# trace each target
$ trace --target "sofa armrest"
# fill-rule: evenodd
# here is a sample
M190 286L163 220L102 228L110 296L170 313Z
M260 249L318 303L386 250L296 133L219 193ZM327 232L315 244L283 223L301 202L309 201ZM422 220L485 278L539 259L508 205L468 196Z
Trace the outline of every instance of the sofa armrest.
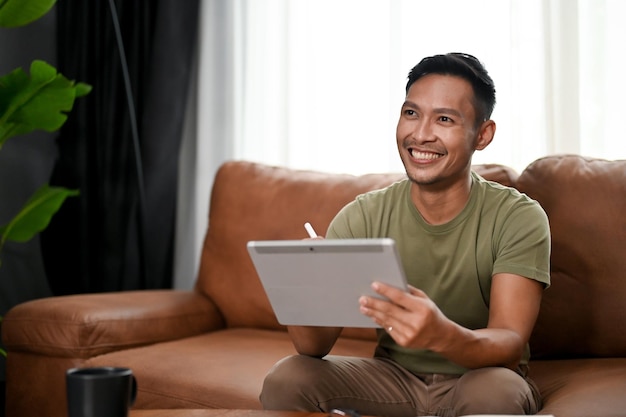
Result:
M195 291L161 290L145 290L111 293L87 294L53 297L29 301L16 306L7 313L2 323L2 338L8 352L17 351L56 357L87 358L114 351L192 336L224 327L223 317L211 300Z

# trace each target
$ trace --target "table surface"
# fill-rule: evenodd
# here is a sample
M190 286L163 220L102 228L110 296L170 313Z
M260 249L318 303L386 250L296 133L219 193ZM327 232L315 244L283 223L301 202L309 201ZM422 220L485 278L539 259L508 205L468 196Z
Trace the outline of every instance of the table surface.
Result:
M226 410L218 409L178 409L156 410L142 410L131 410L128 417L325 417L329 414L323 413L302 412L290 411L251 410L228 409Z
M250 410L236 409L168 409L166 410L131 410L128 417L328 417L328 413L301 412L293 411ZM523 416L493 415L489 417L525 417ZM488 417L485 415L474 415L474 417ZM554 417L554 415L542 415L542 417ZM372 417L370 416L362 416L365 417Z

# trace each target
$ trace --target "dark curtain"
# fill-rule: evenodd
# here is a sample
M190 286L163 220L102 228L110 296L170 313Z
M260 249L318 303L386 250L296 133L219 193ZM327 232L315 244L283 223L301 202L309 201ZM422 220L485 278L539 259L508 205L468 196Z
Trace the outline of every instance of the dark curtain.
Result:
M120 50L115 34L114 17L108 0L60 0L57 4L58 34L58 68L67 78L90 83L94 87L90 95L78 99L58 138L59 155L51 179L51 184L80 189L80 196L68 199L42 236L42 250L46 272L52 292L56 295L139 289L170 288L172 284L173 254L178 158L193 57L195 51L199 0L114 0L123 41L137 123L132 123Z

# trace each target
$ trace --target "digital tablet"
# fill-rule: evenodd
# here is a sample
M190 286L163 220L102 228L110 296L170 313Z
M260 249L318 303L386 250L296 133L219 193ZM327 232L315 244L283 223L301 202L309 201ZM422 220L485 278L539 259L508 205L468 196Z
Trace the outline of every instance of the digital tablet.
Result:
M360 313L358 300L361 295L370 295L381 297L370 288L373 281L384 282L406 291L407 287L404 271L397 252L394 240L387 238L379 239L338 239L263 241L249 241L247 247L251 258L279 323L286 325L333 326L346 327L379 327L372 319Z

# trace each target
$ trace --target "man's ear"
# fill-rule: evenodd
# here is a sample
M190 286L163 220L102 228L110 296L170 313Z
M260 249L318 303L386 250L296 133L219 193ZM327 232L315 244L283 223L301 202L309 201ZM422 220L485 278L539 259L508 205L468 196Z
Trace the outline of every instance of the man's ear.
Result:
M483 122L479 128L478 134L476 140L475 146L475 150L482 150L486 148L490 144L494 137L496 129L496 123L492 120L488 120Z

